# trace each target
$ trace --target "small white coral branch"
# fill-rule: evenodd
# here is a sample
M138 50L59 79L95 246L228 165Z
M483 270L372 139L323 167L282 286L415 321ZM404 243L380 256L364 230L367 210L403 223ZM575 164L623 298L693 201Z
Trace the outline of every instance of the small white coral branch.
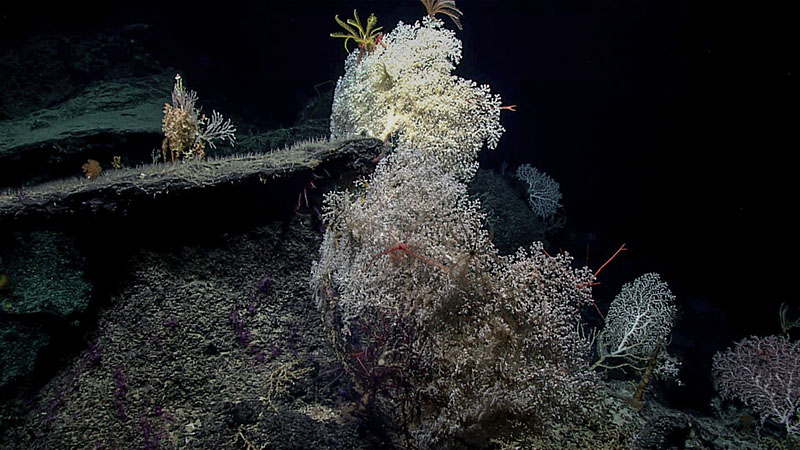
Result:
M235 143L235 135L236 129L232 124L230 119L224 120L221 114L215 111L212 111L212 116L208 121L205 129L199 132L200 137L209 144L212 148L216 148L213 140L228 140L233 146Z

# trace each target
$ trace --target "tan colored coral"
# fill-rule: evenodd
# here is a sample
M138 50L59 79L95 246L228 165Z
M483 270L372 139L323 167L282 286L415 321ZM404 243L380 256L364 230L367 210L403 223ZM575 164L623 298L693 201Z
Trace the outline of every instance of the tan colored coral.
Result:
M101 167L97 161L93 159L89 159L86 163L84 163L81 167L84 172L85 177L91 180L97 179L102 171Z

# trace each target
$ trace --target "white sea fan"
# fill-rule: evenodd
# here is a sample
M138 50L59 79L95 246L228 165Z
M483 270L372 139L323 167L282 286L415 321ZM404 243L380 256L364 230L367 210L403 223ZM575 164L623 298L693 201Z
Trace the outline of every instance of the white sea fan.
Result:
M532 167L528 164L524 164L519 166L516 172L517 178L527 183L528 187L529 204L534 213L543 218L553 215L561 205L560 202L562 195L560 191L560 185L548 175Z
M762 417L762 422L770 419L783 425L789 435L800 436L800 342L794 342L782 336L771 336L761 337L751 336L736 343L734 347L718 353L713 357L712 370L715 386L724 399L738 399L754 409Z
M605 320L605 326L598 336L597 341L598 360L592 367L614 368L623 366L641 370L646 366L647 362L657 348L666 345L673 326L677 309L674 296L666 283L662 281L658 273L648 273L636 278L633 282L624 284L620 292L612 302ZM676 376L678 371L671 369L665 358L665 366L660 370L668 375Z

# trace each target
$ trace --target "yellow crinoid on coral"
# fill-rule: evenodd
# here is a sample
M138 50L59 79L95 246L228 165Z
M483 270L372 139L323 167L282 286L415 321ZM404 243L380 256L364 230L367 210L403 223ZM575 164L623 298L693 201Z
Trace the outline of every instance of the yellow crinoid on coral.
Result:
M376 16L372 13L367 20L366 27L363 26L357 14L357 10L354 10L354 18L343 22L336 14L335 19L339 25L347 31L347 33L339 32L330 34L331 37L345 38L344 46L347 51L347 44L350 39L355 41L359 49L359 61L365 52L369 53L373 52L378 44L382 45L385 48L380 31L383 27L375 27L377 20Z

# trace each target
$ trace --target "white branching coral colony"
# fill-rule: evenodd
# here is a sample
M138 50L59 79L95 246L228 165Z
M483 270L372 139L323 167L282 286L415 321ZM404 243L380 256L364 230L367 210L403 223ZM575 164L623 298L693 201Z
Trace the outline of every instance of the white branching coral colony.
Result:
M579 307L590 303L591 272L573 269L566 254L548 257L539 243L508 257L499 256L482 224L484 219L477 201L468 198L465 185L436 165L419 165L420 151L402 147L383 160L360 192L342 191L326 197L325 218L328 227L312 277L312 286L333 334L334 344L363 392L369 392L381 412L392 418L391 422L407 424L419 447L428 447L450 437L480 439L473 433L499 433L506 428L524 424L545 429L548 423L571 419L597 396L587 361L588 343L578 332ZM418 258L405 254L381 254L406 242Z
M429 16L413 25L399 24L371 54L350 53L335 91L331 123L332 138L360 135L390 140L396 149L380 161L373 175L349 190L331 193L325 198L324 219L327 226L318 260L312 268L311 285L341 360L362 393L391 423L399 425L418 447L445 446L462 438L482 446L494 437L522 429L544 432L565 421L579 420L598 397L587 359L589 343L579 330L581 306L591 304L591 271L573 268L567 254L548 256L539 242L510 256L500 256L490 239L478 201L469 199L465 183L477 171L477 155L484 144L494 149L504 129L499 123L501 100L486 87L451 74L461 55L461 42L438 19Z
M455 76L452 72L461 59L461 43L452 31L444 28L442 20L427 16L412 26L401 23L383 39L386 48L378 46L373 53L360 57L358 52L351 52L345 63L345 73L338 81L334 96L331 120L331 134L333 138L356 136L376 137L385 140L391 138L394 145L415 147L421 151L422 163L435 160L441 163L444 169L462 180L470 179L477 169L476 158L484 143L491 149L496 147L504 129L500 124L500 95L490 93L489 87Z
M676 313L675 297L657 273L648 273L625 285L611 304L603 329L586 337L580 315L581 307L593 305L591 290L595 276L588 268L575 269L564 252L551 257L538 242L509 256L501 256L491 241L478 200L468 198L466 184L478 169L477 156L484 145L495 149L502 134L500 97L487 87L451 74L461 58L461 42L433 14L432 9L450 15L459 24L453 0L423 0L430 15L412 25L400 24L384 38L373 29L362 30L357 17L344 26L362 46L346 58L345 70L336 87L330 126L332 138L375 137L391 143L395 150L380 161L373 175L352 188L326 195L323 215L326 227L318 261L314 262L310 283L339 359L361 394L362 404L374 406L402 447L456 448L525 443L526 437L536 436L535 449L550 436L552 443L592 419L599 429L610 425L602 417L597 371L620 369L642 374L630 404L638 407L653 375L678 379L678 361L666 352ZM785 338L747 339L727 353L715 357L713 375L724 398L739 397L763 416L785 425L788 434L798 434L798 346ZM556 212L561 198L558 182L525 164L516 175L528 183L530 205L542 218ZM595 442L572 443L574 448L595 447ZM630 431L614 429L616 440ZM782 312L784 331L791 326ZM615 440L614 449L628 445Z

